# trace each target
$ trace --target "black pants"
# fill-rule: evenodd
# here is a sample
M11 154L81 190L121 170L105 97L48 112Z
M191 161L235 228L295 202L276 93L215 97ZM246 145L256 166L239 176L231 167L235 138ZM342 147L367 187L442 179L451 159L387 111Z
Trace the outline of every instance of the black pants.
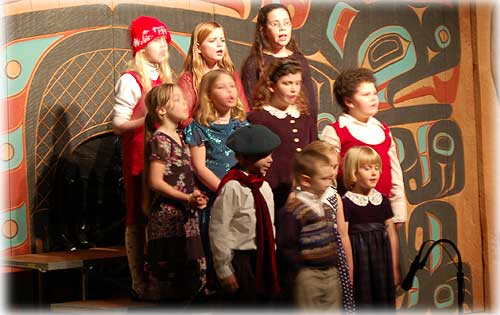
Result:
M234 293L225 293L225 300L229 301L232 305L239 306L256 306L258 301L257 296L255 274L256 250L234 250L232 264L239 287L239 289Z

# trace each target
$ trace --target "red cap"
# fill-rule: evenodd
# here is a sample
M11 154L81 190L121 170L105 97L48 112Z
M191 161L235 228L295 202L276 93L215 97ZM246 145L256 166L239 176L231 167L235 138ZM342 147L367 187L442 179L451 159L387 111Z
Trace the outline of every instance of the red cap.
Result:
M136 19L132 21L129 28L131 37L131 43L133 51L133 56L135 56L137 52L144 48L148 43L158 37L165 36L167 43L171 43L171 36L168 27L162 22L155 18L148 16L141 16Z

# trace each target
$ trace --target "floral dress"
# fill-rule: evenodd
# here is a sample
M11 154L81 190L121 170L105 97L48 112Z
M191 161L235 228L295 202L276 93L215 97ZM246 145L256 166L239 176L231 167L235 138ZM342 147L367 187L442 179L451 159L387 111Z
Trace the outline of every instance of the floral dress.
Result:
M188 208L185 203L158 193L152 193L151 212L148 223L148 249L152 287L159 299L183 299L192 297L200 291L206 282L206 263L200 237L198 212ZM189 149L183 140L180 145L173 139L161 131L156 131L148 144L149 161L157 161L164 164L163 180L176 189L185 193L192 193L194 189L194 181Z

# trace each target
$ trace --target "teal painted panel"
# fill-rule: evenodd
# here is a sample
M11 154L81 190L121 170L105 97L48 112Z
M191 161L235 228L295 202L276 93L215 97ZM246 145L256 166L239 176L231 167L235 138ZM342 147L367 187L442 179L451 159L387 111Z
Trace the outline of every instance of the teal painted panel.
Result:
M12 44L5 48L6 59L1 61L6 63L1 65L2 69L5 69L6 65L12 62L18 62L20 69L20 73L14 78L7 77L6 73L2 71L1 80L2 81L7 83L7 96L9 97L17 94L25 88L31 76L35 66L44 52L46 51L49 46L62 37L62 35L31 40Z
M17 168L21 163L24 157L23 144L23 124L15 130L6 134L0 135L0 147L9 146L11 147L5 151L12 152L12 156L6 160L0 159L0 172L5 172Z
M22 245L27 239L27 228L26 211L26 207L24 203L22 206L18 208L11 211L0 213L0 220L2 228L2 232L0 236L0 251L4 251L4 250ZM9 223L18 229L12 235L5 235L4 229L4 225Z
M188 52L190 44L191 36L179 35L172 35L172 40L182 49L185 54Z

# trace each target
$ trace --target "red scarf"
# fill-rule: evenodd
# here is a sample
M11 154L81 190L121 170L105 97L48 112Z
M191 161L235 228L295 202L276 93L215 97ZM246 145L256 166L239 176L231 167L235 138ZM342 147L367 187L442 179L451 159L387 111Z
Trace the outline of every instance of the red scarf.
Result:
M217 191L217 195L224 185L231 180L236 180L241 184L251 189L255 202L256 224L256 242L257 246L256 263L256 289L259 294L279 294L280 290L278 279L277 267L276 260L275 243L272 224L267 204L260 190L264 181L264 177L251 174L247 175L240 170L235 166L223 177Z

